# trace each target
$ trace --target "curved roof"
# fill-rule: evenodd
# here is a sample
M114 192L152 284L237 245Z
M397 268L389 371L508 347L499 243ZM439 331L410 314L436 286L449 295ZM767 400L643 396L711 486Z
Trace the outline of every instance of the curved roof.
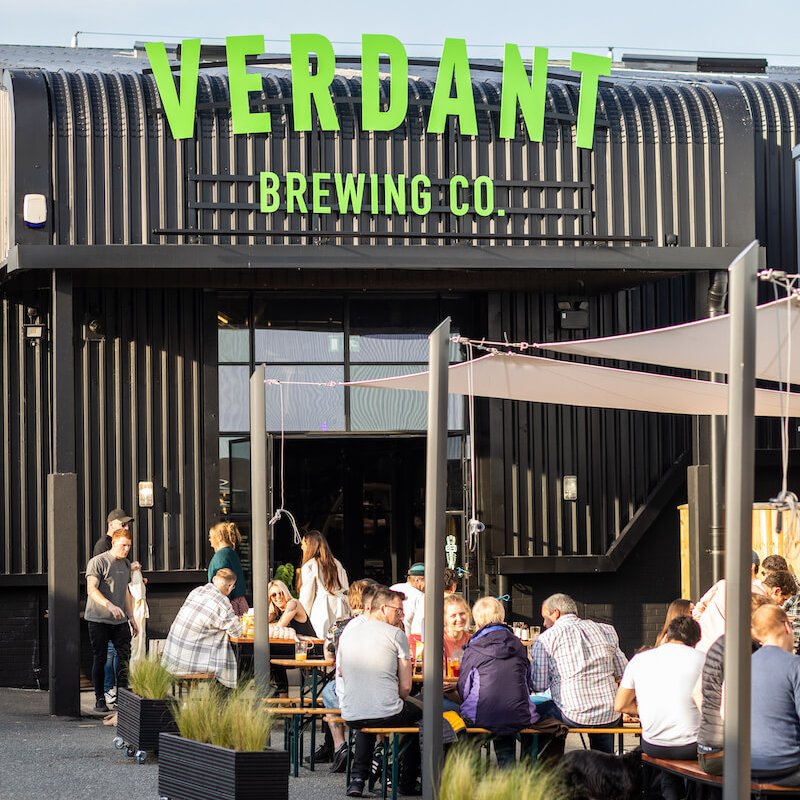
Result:
M26 63L28 50L54 65L60 54L71 69L40 69L50 98L47 122L53 127L52 185L58 208L54 243L161 243L185 241L252 243L439 243L459 237L482 244L584 244L596 238L619 237L624 244L662 246L669 236L685 246L739 245L757 236L788 260L793 253L794 199L791 193L790 144L796 143L800 79L690 75L620 71L601 81L594 149L578 150L574 140L579 83L567 73L549 77L544 142L498 139L501 73L489 62L476 66L472 79L480 135L462 138L453 124L442 136L425 133L434 79L434 67L411 67L419 75L409 80L409 113L404 125L389 134L361 132L359 122L360 76L356 68L340 67L332 87L341 131L296 133L291 126L291 83L289 70L274 64L263 67L264 106L272 113L272 135L232 136L227 81L222 69L202 70L198 95L197 136L177 143L168 133L151 75L141 73L147 58L124 58L115 51L25 48L17 63ZM429 175L432 180L432 211L426 216L338 215L288 215L284 208L267 215L259 211L257 177L261 170ZM454 174L492 177L496 204L506 215L452 217L447 202L448 180ZM7 47L0 47L0 65L11 62ZM751 124L761 136L752 145Z

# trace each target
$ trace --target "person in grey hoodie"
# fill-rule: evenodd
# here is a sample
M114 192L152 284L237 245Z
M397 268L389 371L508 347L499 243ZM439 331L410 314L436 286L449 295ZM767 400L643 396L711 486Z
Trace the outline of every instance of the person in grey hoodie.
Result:
M464 649L457 691L461 699L461 716L472 725L486 728L494 733L494 745L498 764L505 767L515 762L516 732L537 722L539 717L530 698L531 688L528 657L524 646L505 623L505 610L496 598L486 597L478 600L472 610L473 619L479 628Z

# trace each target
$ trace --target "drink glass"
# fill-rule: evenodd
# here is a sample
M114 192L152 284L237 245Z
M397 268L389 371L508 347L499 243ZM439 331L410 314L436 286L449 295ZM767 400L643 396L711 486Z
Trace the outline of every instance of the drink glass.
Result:
M300 661L306 661L307 659L308 652L314 645L310 642L297 640L295 643L295 660Z
M457 657L452 657L448 659L447 666L448 676L457 679L460 675L460 667L461 659Z

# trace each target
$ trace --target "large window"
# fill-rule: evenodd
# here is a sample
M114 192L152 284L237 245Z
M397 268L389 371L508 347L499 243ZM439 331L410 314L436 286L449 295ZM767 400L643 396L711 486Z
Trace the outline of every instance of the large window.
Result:
M240 293L221 296L218 314L220 433L226 440L249 431L249 377L255 364L265 364L267 378L282 382L266 386L267 426L271 432L316 433L422 432L426 429L427 400L426 393L340 386L341 382L382 378L424 371L427 366L429 332L446 316L453 318L453 332L460 330L459 320L469 320L470 303L467 299L431 297L386 297L371 296L315 298ZM449 428L456 431L464 429L464 399L451 395L448 410ZM450 356L452 362L463 359L462 347L452 344Z

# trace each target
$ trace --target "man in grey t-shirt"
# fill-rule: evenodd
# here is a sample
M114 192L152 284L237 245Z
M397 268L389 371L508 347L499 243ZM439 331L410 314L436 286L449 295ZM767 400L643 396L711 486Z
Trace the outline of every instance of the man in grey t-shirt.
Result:
M408 699L412 683L411 665L407 636L402 628L403 608L403 594L382 587L373 596L368 620L356 625L348 625L341 634L337 654L337 688L341 704L342 716L356 732L352 780L346 792L349 797L362 797L369 773L376 736L360 732L360 728L406 726L416 724L422 717L422 707ZM406 748L400 764L400 794L415 794L415 785L420 765L419 742L415 740Z
M136 635L137 629L133 617L133 600L128 588L132 568L127 557L131 546L130 533L124 528L113 533L111 549L92 558L88 563L86 572L87 586L87 601L84 616L87 623L93 654L92 676L96 696L95 711L103 713L109 711L104 696L104 672L109 640L113 643L118 656L117 673L117 686L127 687L127 670L131 649L131 629Z

